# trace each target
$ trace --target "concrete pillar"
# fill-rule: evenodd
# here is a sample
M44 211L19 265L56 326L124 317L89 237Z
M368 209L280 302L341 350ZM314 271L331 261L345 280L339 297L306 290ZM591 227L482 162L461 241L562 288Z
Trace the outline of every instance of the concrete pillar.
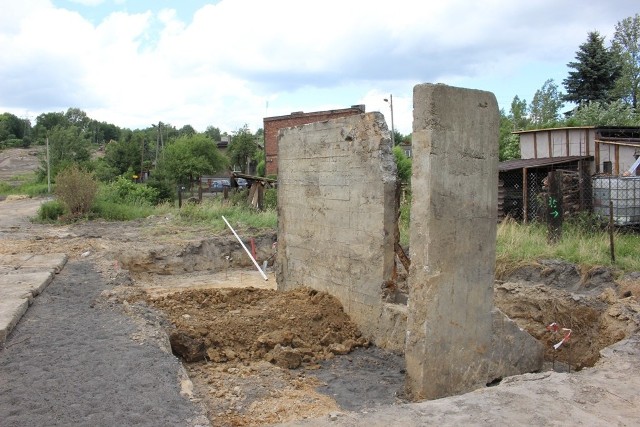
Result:
M413 161L410 245L411 267L409 277L409 294L406 345L407 382L408 390L416 399L433 399L466 392L485 385L492 335L492 317L497 208L499 112L495 96L489 92L450 87L445 85L422 84L414 87L414 118L412 142Z

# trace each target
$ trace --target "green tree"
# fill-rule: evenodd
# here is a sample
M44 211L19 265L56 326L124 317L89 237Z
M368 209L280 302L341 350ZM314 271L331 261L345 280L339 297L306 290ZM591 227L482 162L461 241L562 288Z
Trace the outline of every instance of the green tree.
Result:
M6 112L0 115L0 142L5 141L11 139L20 139L24 138L27 128L30 128L30 123L26 120L21 119L13 114Z
M499 160L502 161L520 158L519 138L512 133L514 130L514 125L510 117L505 114L504 110L500 110L499 146Z
M40 144L44 144L48 133L53 130L56 126L65 127L69 125L69 124L63 112L50 112L48 113L43 113L36 117L36 123L33 129L33 139Z
M537 90L530 105L529 110L530 119L533 126L537 128L551 127L556 126L560 118L560 110L564 104L562 100L562 94L559 90L553 79L548 79L543 85L541 89Z
M98 140L99 143L107 143L113 140L118 140L120 136L120 128L114 124L103 122L99 122L98 126L100 138Z
M86 166L91 157L89 147L89 141L81 135L80 130L74 126L63 127L61 126L55 126L49 133L49 166L51 169L51 177L55 177L57 173L71 165ZM38 174L40 179L44 179L47 175L47 161L46 157L41 160L41 167Z
M615 33L612 42L612 47L620 60L622 69L620 78L617 80L616 91L622 99L626 100L635 110L637 107L638 97L640 89L640 15L636 14L632 17L629 17L617 23Z
M227 164L225 157L221 154L214 143L205 134L197 134L193 135L180 137L165 147L164 157L159 164L159 174L167 176L176 183L187 184L191 184L198 181L201 176L213 174L225 168Z
M412 171L412 163L411 159L406 156L402 148L396 145L392 150L395 160L397 168L397 174L398 178L402 184L407 185L410 183Z
M512 124L512 128L511 131L524 130L530 127L530 121L528 117L528 109L526 100L522 100L516 95L512 101L510 110L510 114L508 117Z
M186 136L193 135L197 133L193 127L191 125L187 124L178 130L178 135L181 136Z
M612 103L592 102L584 104L575 110L571 117L566 120L565 124L568 126L640 126L640 115L628 104L620 99Z
M69 124L76 127L82 132L88 132L90 128L91 120L84 111L78 108L69 108L64 115L66 119Z
M246 124L233 134L227 151L229 159L234 168L239 167L241 171L249 173L248 166L259 148L255 137L249 130Z
M116 170L118 175L123 174L129 170L139 170L141 159L141 147L140 136L136 138L132 134L131 138L120 140L122 141L111 141L106 145L105 150L104 160L108 165Z
M589 33L586 42L581 45L576 53L576 61L568 63L568 67L574 70L569 72L569 76L562 81L567 93L564 97L564 100L581 104L593 101L608 102L615 100L615 94L614 89L618 78L621 74L621 68L617 59L617 55L611 50L606 48L604 44L604 37L595 31Z
M212 139L212 141L217 142L221 140L221 133L219 128L211 126L208 126L205 131L205 135L206 135Z

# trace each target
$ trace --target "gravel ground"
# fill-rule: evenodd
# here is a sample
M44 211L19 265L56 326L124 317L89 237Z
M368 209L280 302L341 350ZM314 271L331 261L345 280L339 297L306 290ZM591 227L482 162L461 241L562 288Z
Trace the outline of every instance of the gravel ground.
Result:
M121 306L96 303L101 292L110 287L88 260L71 261L33 304L11 334L0 353L0 426L110 426L207 425L208 421L200 408L181 395L180 380L181 365L177 358L149 340L133 339L139 331L139 325L123 313Z

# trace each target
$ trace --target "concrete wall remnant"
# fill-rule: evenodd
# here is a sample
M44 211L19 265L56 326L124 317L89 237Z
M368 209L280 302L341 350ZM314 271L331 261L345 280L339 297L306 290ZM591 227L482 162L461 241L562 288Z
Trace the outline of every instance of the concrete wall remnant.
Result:
M407 305L388 303L388 285L394 283L396 224L396 170L389 131L380 112L363 114L283 129L279 132L278 227L277 278L279 291L304 286L329 292L341 301L345 310L358 325L365 336L381 347L405 353L408 393L417 399L433 399L471 391L503 377L538 370L542 364L542 346L493 306L497 214L499 113L495 96L489 92L429 84L414 87L414 124L412 140L412 197L410 235L410 259Z
M408 315L405 357L407 363L408 389L417 398L432 399L469 391L486 384L492 329L493 288L495 261L499 111L495 96L489 92L451 87L439 84L422 84L414 87L414 100L412 196L410 235L410 259Z
M379 334L378 322L382 313L382 286L392 275L394 259L394 241L396 170L389 133L383 116L379 113L366 113L281 130L278 143L278 229L277 274L278 290L284 290L303 285L329 292L340 300L345 310L359 326L364 334L375 342ZM386 325L384 330L394 330Z

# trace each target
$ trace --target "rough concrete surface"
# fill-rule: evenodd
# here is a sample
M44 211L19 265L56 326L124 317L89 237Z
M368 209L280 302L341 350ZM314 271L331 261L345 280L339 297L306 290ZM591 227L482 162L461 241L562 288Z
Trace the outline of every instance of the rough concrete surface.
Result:
M396 169L388 130L381 113L368 113L280 130L279 144L278 208L279 220L277 266L278 290L287 290L302 285L329 292L340 300L345 310L359 326L364 335L377 343L390 343L398 341L382 337L380 333L394 330L386 325L380 326L383 303L382 291L384 283L391 278L395 256L394 249Z
M640 339L635 336L605 349L602 353L603 357L594 368L574 373L543 372L510 377L497 386L479 389L466 394L412 404L390 406L358 413L338 413L328 417L284 424L288 426L415 426L549 426L574 425L593 426L631 426L640 424L640 396L637 391L640 386L640 377L636 374L640 368Z
M134 321L126 316L121 307L98 303L99 294L108 286L89 261L71 261L33 304L11 334L4 348L0 350L0 426L102 426L125 425L155 426L160 425L207 425L208 421L188 399L180 395L180 375L184 372L178 359L152 342L133 340L138 328Z
M433 399L473 390L487 383L488 354L491 348L493 291L496 240L498 137L499 113L495 96L489 92L451 87L446 85L422 84L414 87L414 118L412 144L412 203L411 207L409 292L406 345L405 350L409 387L416 397Z
M42 255L26 254L14 254L12 255L0 255L0 344L4 343L8 335L27 310L34 297L40 294L52 280L55 273L59 273L68 260L65 254L46 254Z

